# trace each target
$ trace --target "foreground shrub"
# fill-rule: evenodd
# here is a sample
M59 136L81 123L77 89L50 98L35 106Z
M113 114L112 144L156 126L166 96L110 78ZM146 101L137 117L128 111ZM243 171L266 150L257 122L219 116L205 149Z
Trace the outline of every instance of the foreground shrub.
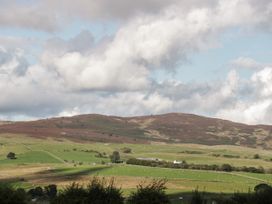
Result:
M213 201L217 204L272 204L272 188L270 185L266 184L259 184L254 188L254 192L242 193L237 192L232 195L232 196L212 198ZM192 197L192 199L191 204L203 204L207 203L207 201L204 195L197 192L197 190L196 190Z
M206 204L207 202L207 201L204 197L204 193L200 193L197 188L193 193L190 204Z
M137 191L132 193L129 197L128 200L128 204L170 204L170 201L168 197L165 192L166 188L165 186L166 182L166 180L153 180L150 184L146 185L142 184L139 184L137 187Z
M25 204L29 203L29 200L27 195L24 189L15 189L12 187L6 184L0 184L0 203L3 204Z
M253 197L253 201L257 204L271 204L272 202L272 187L270 185L264 184L260 184L256 186L255 185L254 191L255 189L255 193Z
M30 199L40 200L38 201L47 200L51 200L55 198L57 194L57 186L54 184L53 184L43 187L38 186L34 188L28 190L27 194L32 198Z
M57 194L57 186L53 184L52 184L50 185L49 185L45 187L44 186L44 191L45 195L51 199L55 198Z
M72 183L71 185L65 188L64 189L52 202L52 204L82 204L86 203L87 192L86 191L83 187L83 186L76 183Z
M114 183L114 179L111 179L108 183L104 178L100 179L96 177L94 177L90 182L87 187L88 188L85 188L81 185L74 183L69 186L62 191L53 201L52 203L55 204L123 204L124 199L122 195L121 189L117 188Z
M37 186L39 187L36 187L32 189L31 188L28 192L28 194L33 198L43 197L44 196L44 192L42 188L43 187Z

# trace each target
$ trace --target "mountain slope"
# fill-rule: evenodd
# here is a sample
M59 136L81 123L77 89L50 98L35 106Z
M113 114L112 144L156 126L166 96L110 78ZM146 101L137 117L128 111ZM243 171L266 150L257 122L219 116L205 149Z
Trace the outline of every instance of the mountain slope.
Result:
M268 149L272 149L272 126L260 125L247 125L224 120L199 116L190 114L178 113L169 113L169 114L133 117L124 117L108 116L93 114L70 117L65 117L48 119L28 122L19 122L8 124L2 124L0 127L0 133L12 133L29 135L29 136L42 138L46 137L59 138L65 138L81 142L86 141L111 142L146 143L152 141L156 141L174 143L192 143L213 145L224 144L238 145L254 147L260 147Z

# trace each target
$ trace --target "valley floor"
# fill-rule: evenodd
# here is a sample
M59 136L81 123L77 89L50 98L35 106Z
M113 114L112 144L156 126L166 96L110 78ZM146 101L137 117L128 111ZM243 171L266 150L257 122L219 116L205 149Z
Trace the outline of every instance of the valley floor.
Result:
M130 158L153 158L170 161L185 161L189 163L202 164L223 164L227 163L236 166L252 166L257 167L261 166L267 169L272 167L272 152L264 150L233 146L211 146L188 144L177 145L171 144L154 144L148 145L132 144L76 143L65 140L56 141L51 139L45 140L34 139L18 135L11 135L5 134L0 136L0 181L9 182L27 188L40 185L45 185L54 183L60 186L64 186L73 182L87 183L91 176L112 177L116 178L116 184L124 189L126 195L133 190L141 182L148 182L155 178L165 178L168 180L167 185L167 193L172 194L191 192L196 188L200 191L219 193L247 192L259 183L272 183L272 174L262 174L238 172L223 172L161 168L153 167L134 166L125 164L110 164L108 157L113 151L119 151L123 160ZM17 159L12 160L6 159L6 155L10 152L16 153ZM132 153L123 153L124 147L130 148ZM255 156L257 152L259 156L257 160Z

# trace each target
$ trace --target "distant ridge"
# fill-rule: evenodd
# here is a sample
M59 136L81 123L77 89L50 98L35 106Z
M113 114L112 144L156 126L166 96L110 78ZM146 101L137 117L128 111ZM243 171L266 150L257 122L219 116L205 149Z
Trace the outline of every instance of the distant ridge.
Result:
M28 122L3 123L0 127L0 133L10 133L27 135L32 137L43 138L51 137L52 138L64 138L80 142L92 141L99 142L112 142L145 143L154 142L181 143L190 143L212 145L237 145L253 147L259 147L267 149L272 149L272 126L266 125L248 125L215 118L205 117L191 114L179 113L169 113L168 114L132 117L126 117L110 116L95 114L80 115L71 117L64 117L47 119Z

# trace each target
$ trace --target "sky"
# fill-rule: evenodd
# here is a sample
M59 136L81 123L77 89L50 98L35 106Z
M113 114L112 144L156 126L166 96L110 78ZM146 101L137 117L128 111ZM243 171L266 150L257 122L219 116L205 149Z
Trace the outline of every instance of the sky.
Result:
M135 1L129 0L76 0L0 0L0 120L32 120L43 118L92 113L123 116L159 114L174 112L190 113L219 118L250 124L272 124L272 2L268 0L142 0Z

